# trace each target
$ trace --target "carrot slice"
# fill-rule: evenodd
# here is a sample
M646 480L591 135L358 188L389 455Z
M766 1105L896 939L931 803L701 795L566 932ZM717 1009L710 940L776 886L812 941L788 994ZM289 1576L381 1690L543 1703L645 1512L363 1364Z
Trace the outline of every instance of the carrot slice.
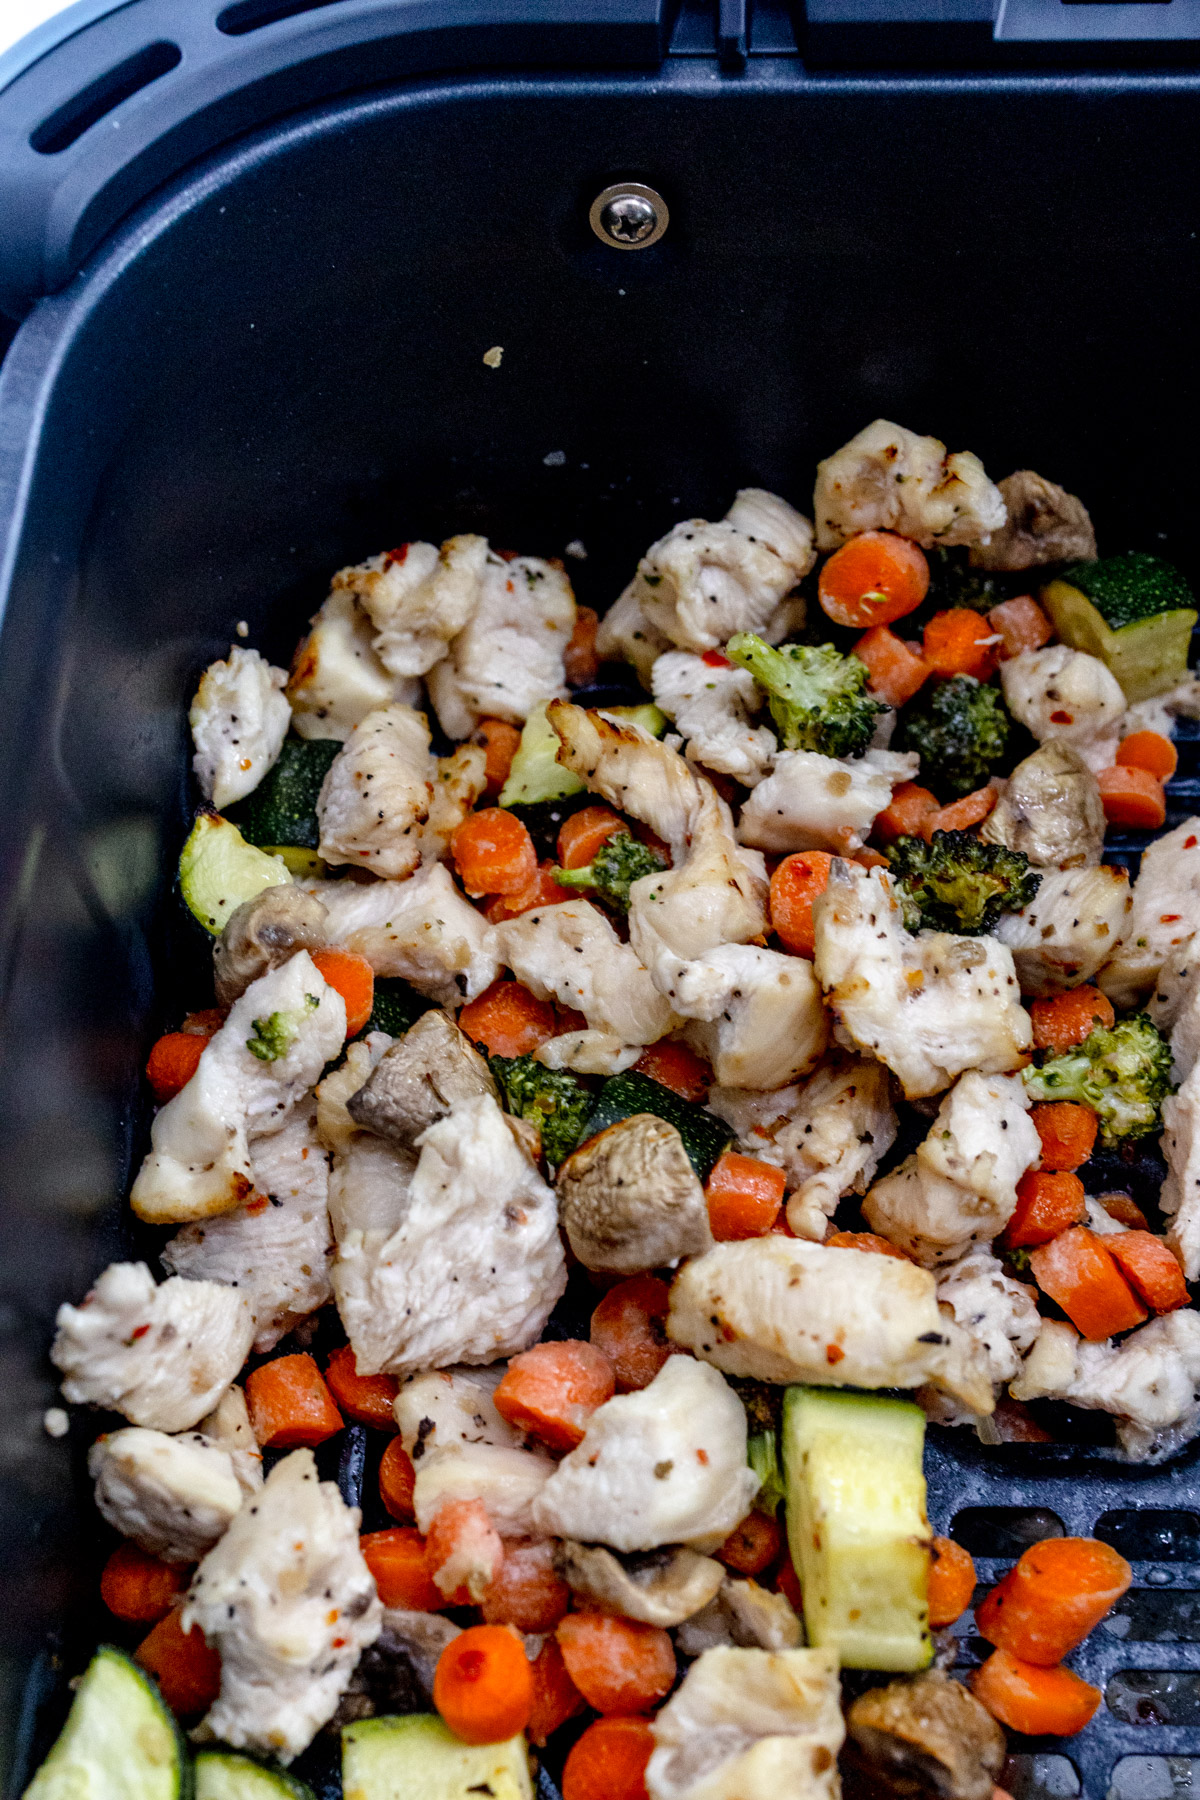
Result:
M485 748L486 799L495 801L507 780L521 739L520 729L507 721L485 717L478 722L472 740Z
M1072 1171L1030 1170L1017 1183L1017 1203L1003 1234L1002 1246L1009 1249L1045 1244L1087 1217L1084 1186Z
M669 1308L669 1290L665 1281L650 1275L639 1275L614 1285L592 1313L589 1340L603 1352L613 1366L617 1393L635 1391L647 1387L676 1349L666 1337L665 1322Z
M357 1371L355 1354L351 1346L345 1345L334 1351L328 1359L326 1370L326 1382L341 1413L357 1422L391 1431L396 1430L393 1406L399 1386L397 1378L389 1374L360 1375Z
M563 1769L562 1788L563 1800L646 1800L645 1770L656 1745L650 1724L644 1719L629 1717L610 1717L597 1720L585 1730L570 1751Z
M989 621L969 609L957 608L936 614L925 627L923 635L923 653L925 661L936 676L943 678L966 675L986 681L994 671L998 660L995 641L996 633Z
M989 784L939 809L925 818L921 826L921 834L931 843L935 831L967 830L982 822L996 806L998 795L997 789Z
M1123 739L1117 751L1116 762L1118 766L1140 768L1165 783L1174 775L1178 766L1178 756L1174 745L1168 737L1155 731L1147 730L1133 733Z
M451 853L466 892L473 896L516 893L532 879L537 867L536 851L526 825L509 811L499 808L486 808L470 814L456 829L451 838Z
M712 1070L709 1064L687 1045L677 1041L664 1039L648 1047L633 1067L690 1102L702 1103L706 1099L713 1080Z
M286 1448L318 1445L341 1430L345 1424L314 1358L305 1352L278 1358L257 1368L246 1378L245 1393L255 1437L263 1448Z
M774 1590L786 1598L798 1616L803 1616L803 1593L799 1578L789 1555L785 1553L775 1576L773 1584Z
M341 949L318 949L310 952L312 962L327 983L341 995L345 1004L347 1018L346 1035L352 1038L363 1029L370 1017L373 1007L374 972L371 963L364 957Z
M146 1066L146 1073L157 1103L163 1105L182 1090L196 1073L209 1038L192 1032L180 1031L164 1034L153 1045Z
M738 1574L750 1577L757 1576L776 1561L780 1553L782 1542L782 1533L774 1518L759 1511L752 1511L735 1529L715 1553L718 1559Z
M1030 1115L1040 1137L1042 1169L1052 1171L1073 1171L1087 1162L1093 1151L1098 1128L1097 1116L1089 1107L1069 1102L1035 1104Z
M198 1624L185 1633L180 1623L181 1607L172 1608L155 1626L134 1652L134 1659L156 1678L163 1699L170 1709L181 1717L190 1717L208 1710L220 1693L221 1667L219 1652L208 1643Z
M1098 1203L1109 1216L1132 1230L1148 1230L1148 1220L1129 1194L1121 1192L1111 1192L1096 1196Z
M592 1413L615 1393L614 1367L603 1351L590 1342L572 1340L540 1343L512 1358L492 1397L497 1410L513 1427L536 1436L554 1449L571 1450L581 1441Z
M548 1540L533 1542L511 1542L505 1545L504 1559L483 1598L482 1609L485 1622L508 1624L525 1633L551 1633L568 1611L571 1591L554 1567L554 1545Z
M108 1610L120 1619L130 1622L152 1623L166 1616L177 1596L187 1588L191 1571L190 1565L167 1563L129 1542L123 1542L109 1556L101 1576L100 1587L101 1597Z
M1114 1010L1107 996L1093 986L1082 986L1052 998L1033 1000L1029 1007L1035 1048L1058 1054L1083 1042L1097 1024L1110 1029L1116 1020Z
M975 1696L1000 1723L1026 1735L1073 1736L1091 1720L1102 1700L1101 1692L1064 1667L1047 1668L1025 1662L1002 1650L996 1650L969 1678L969 1685Z
M383 1453L379 1471L379 1486L382 1503L392 1517L405 1523L411 1523L414 1519L413 1499L415 1486L415 1468L399 1437L390 1440Z
M1108 824L1139 829L1156 829L1166 821L1166 801L1162 781L1142 767L1120 766L1099 771L1096 778Z
M1106 1247L1139 1299L1159 1314L1188 1305L1189 1296L1183 1272L1177 1259L1162 1239L1144 1230L1131 1230L1106 1238Z
M710 1227L717 1242L761 1237L770 1231L783 1201L786 1179L782 1169L736 1152L725 1152L715 1163L705 1186Z
M564 669L567 682L573 688L587 685L595 680L600 666L596 645L599 617L594 609L584 606L577 606L572 634L564 652Z
M882 844L889 844L899 837L909 835L922 835L925 819L941 810L933 793L916 783L904 782L895 787L889 805L876 817L872 833Z
M942 1629L955 1622L971 1603L976 1583L976 1570L971 1555L951 1538L935 1537L932 1544L932 1556L928 1580L929 1625L934 1629Z
M1148 1315L1135 1296L1103 1240L1084 1227L1076 1225L1030 1253L1030 1267L1039 1287L1055 1301L1087 1341L1101 1341L1144 1322Z
M667 1695L676 1677L675 1651L669 1634L660 1627L598 1613L574 1613L563 1619L555 1630L569 1675L590 1706L602 1713L635 1713L647 1710Z
M606 842L612 837L629 831L629 825L613 809L599 805L589 805L565 819L558 833L557 844L560 866L567 870L588 866Z
M501 978L461 1009L458 1018L458 1025L472 1041L483 1044L489 1054L510 1057L530 1054L559 1033L553 1004L539 1000L518 982Z
M527 1730L528 1740L538 1747L543 1747L554 1731L585 1708L586 1703L570 1678L556 1638L552 1634L546 1637L538 1654L530 1666L533 1690L532 1707Z
M811 960L815 954L814 901L826 890L833 857L824 851L810 851L790 855L784 858L771 876L769 895L770 924L786 951Z
M1128 1562L1108 1544L1089 1538L1048 1538L1030 1547L976 1610L976 1629L991 1643L1026 1662L1046 1667L1055 1665L1081 1643L1129 1588L1133 1572Z
M425 1565L430 1578L449 1605L466 1606L480 1603L499 1571L504 1557L503 1543L480 1499L446 1499L438 1508L430 1524L425 1543Z
M901 707L917 693L931 672L924 658L884 625L876 625L869 630L853 645L853 652L868 670L870 691L895 708Z
M819 573L818 596L821 607L836 624L862 629L889 624L913 611L924 598L929 586L929 565L921 549L911 541L886 531L869 531L856 536L829 557Z
M227 1016L227 1011L219 1008L210 1008L188 1013L185 1017L180 1028L182 1032L206 1038L213 1036L223 1025Z
M425 1539L414 1527L392 1527L360 1536L360 1550L375 1581L380 1600L385 1607L424 1611L437 1611L446 1605L446 1600L429 1575L425 1555Z
M550 871L554 865L546 861L537 867L528 883L514 894L492 896L486 905L485 912L488 921L493 924L517 917L536 908L562 904L569 896Z
M879 1254L907 1261L911 1260L904 1251L881 1236L868 1232L836 1231L825 1239L826 1247L855 1249L867 1253Z
M509 1626L484 1624L468 1628L447 1644L438 1661L433 1688L434 1704L449 1729L465 1743L482 1744L504 1741L523 1731L529 1721L533 1700L533 1683L522 1639Z
M1050 642L1054 634L1052 623L1032 596L1022 595L1002 603L988 611L987 620L992 629L1002 640L998 648L1000 660L1007 660L1025 651L1035 650Z

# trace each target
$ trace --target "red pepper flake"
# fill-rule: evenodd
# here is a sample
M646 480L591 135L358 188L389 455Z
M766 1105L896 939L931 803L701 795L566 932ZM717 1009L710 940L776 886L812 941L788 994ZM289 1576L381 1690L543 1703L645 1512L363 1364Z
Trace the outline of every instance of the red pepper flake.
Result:
M384 561L385 570L391 566L404 563L410 547L409 543L405 543L388 552Z
M829 1364L835 1365L844 1359L845 1352L839 1345L831 1343L826 1346L826 1359Z
M269 1199L265 1196L257 1194L244 1206L245 1213L253 1216L261 1213L269 1206Z
M149 1323L145 1323L134 1329L131 1336L130 1343L136 1341L142 1338L150 1331L151 1327Z
M1172 923L1179 922L1181 915L1175 914L1166 914L1160 916L1160 923Z
M708 666L716 668L729 668L733 667L731 660L720 649L709 649L702 653L702 661Z
M1074 723L1073 715L1065 710L1058 710L1050 715L1050 722L1060 725L1070 725Z
M345 1647L347 1640L340 1637L332 1640L331 1648L338 1649Z
M705 1449L701 1448L696 1451L696 1456L699 1463L704 1466L707 1466L709 1462L709 1456Z
M1184 845L1184 849L1190 849L1196 847L1198 842L1197 837L1193 834L1186 839Z

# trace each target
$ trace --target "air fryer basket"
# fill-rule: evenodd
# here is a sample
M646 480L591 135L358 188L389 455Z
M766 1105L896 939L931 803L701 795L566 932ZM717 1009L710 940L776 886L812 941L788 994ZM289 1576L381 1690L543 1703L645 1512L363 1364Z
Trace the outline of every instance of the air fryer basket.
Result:
M390 38L379 0L264 7L205 63L216 7L173 0L174 38L159 0L132 0L109 43L81 32L0 93L0 285L12 310L30 309L0 376L0 959L6 990L0 1037L0 1585L0 1731L16 1793L61 1715L63 1687L104 1627L93 1596L103 1545L82 1477L83 1439L51 1440L40 1422L56 1395L45 1355L56 1307L134 1241L121 1198L148 1123L138 1075L150 1038L188 1002L205 1003L202 957L178 919L169 879L188 818L186 703L199 670L246 620L253 643L284 659L333 570L395 540L469 530L546 555L581 539L588 559L570 564L581 600L606 606L648 542L682 514L720 516L738 484L763 484L806 506L814 461L880 413L978 452L994 475L1030 465L1086 497L1106 548L1159 548L1197 580L1196 491L1199 78L1188 69L815 72L799 58L788 11L761 3L749 27L738 0L673 9L654 0L438 5L392 0ZM976 1552L983 1580L1046 1529L1100 1533L1135 1561L1135 1587L1077 1660L1109 1702L1077 1741L1028 1744L1007 1779L1022 1795L1155 1796L1186 1790L1200 1757L1200 1445L1161 1468L1128 1468L1097 1447L980 1447L967 1434L930 1430L930 1517ZM603 186L627 177L653 184L671 208L663 241L634 255L607 249L588 229L588 208ZM1185 741L1170 822L1197 804L1196 743ZM363 1489L365 1435L351 1428L339 1471L349 1497ZM53 165L33 185L18 178L31 156Z

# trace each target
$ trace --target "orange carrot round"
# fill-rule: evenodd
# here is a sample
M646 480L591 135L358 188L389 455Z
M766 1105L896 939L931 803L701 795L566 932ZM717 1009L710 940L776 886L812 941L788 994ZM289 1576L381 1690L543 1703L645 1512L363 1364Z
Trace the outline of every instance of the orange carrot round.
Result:
M592 1413L613 1395L615 1387L614 1367L603 1351L590 1342L569 1340L539 1343L512 1358L492 1397L498 1413L517 1429L532 1434L554 1449L571 1450L581 1441Z
M499 808L486 808L470 814L455 830L451 839L451 853L465 890L472 896L515 893L531 880L537 868L536 851L526 826L509 811Z
M176 1715L187 1718L207 1711L217 1698L221 1683L221 1666L219 1652L211 1646L197 1624L185 1633L180 1622L181 1607L175 1606L160 1620L134 1652L134 1659L156 1678L164 1702Z
M1017 1203L1004 1232L1002 1241L1004 1248L1009 1249L1046 1244L1062 1232L1084 1220L1087 1214L1083 1184L1072 1171L1030 1170L1017 1183Z
M921 549L911 541L886 531L869 531L856 536L831 555L820 570L817 592L822 609L837 624L863 630L873 626L889 624L913 611L924 598L929 586L929 565Z
M782 1535L776 1520L760 1511L752 1511L735 1529L715 1553L719 1560L740 1575L751 1577L759 1575L777 1560L781 1549Z
M101 1597L108 1610L120 1619L130 1622L152 1623L166 1616L177 1596L187 1588L191 1572L190 1565L165 1562L130 1542L123 1542L109 1556L101 1576L100 1587Z
M803 1617L803 1592L799 1578L789 1555L785 1553L776 1572L773 1584L774 1589L785 1597L798 1615Z
M824 851L810 851L789 855L782 860L771 877L769 895L770 924L786 951L811 960L815 951L813 903L826 889L833 857Z
M480 1499L444 1499L431 1520L425 1542L425 1565L431 1579L448 1605L465 1606L479 1604L500 1570L504 1557L503 1543Z
M554 1568L554 1545L548 1539L534 1542L511 1542L505 1545L503 1561L483 1599L482 1608L485 1622L511 1625L522 1632L537 1633L551 1632L568 1611L571 1590Z
M718 1242L760 1237L770 1231L782 1204L786 1182L783 1169L736 1152L724 1152L712 1168L705 1189L711 1232Z
M341 1413L357 1422L394 1432L396 1428L393 1407L399 1385L397 1378L389 1374L360 1375L357 1371L355 1354L351 1346L345 1345L334 1351L329 1357L326 1368L326 1382Z
M1139 829L1156 829L1164 824L1166 816L1166 801L1162 781L1144 768L1133 766L1119 766L1099 771L1096 777L1106 819L1110 825Z
M952 1539L938 1536L933 1539L931 1562L928 1579L929 1625L934 1629L942 1629L954 1623L971 1604L976 1582L975 1566L970 1554Z
M1025 1735L1072 1737L1090 1721L1102 1701L1102 1691L1088 1684L1066 1667L1045 1668L1021 1660L1004 1650L996 1650L969 1678L969 1685L975 1696L1000 1723Z
M182 1090L196 1073L209 1038L195 1033L179 1031L164 1034L153 1045L146 1066L146 1073L157 1103L163 1105Z
M554 1007L550 1002L539 1000L518 982L501 978L460 1010L457 1023L469 1039L483 1045L490 1054L511 1057L529 1054L558 1034L558 1027Z
M894 708L899 708L914 696L932 672L922 656L911 648L885 625L876 625L869 630L853 645L853 652L868 670L870 691Z
M1120 1223L1135 1231L1148 1229L1148 1220L1129 1194L1117 1191L1101 1194L1096 1197L1098 1203L1108 1215Z
M1182 1268L1166 1242L1148 1231L1135 1229L1105 1238L1106 1247L1138 1298L1157 1313L1175 1310L1188 1304L1189 1296Z
M562 1800L647 1800L645 1770L656 1744L647 1720L633 1717L608 1717L597 1720L585 1730L570 1751L563 1769Z
M589 1340L603 1352L613 1367L617 1392L630 1392L647 1387L675 1349L666 1337L665 1323L669 1307L669 1289L664 1281L651 1275L639 1275L614 1285L592 1313Z
M1046 1667L1056 1665L1088 1636L1127 1590L1133 1577L1130 1565L1117 1551L1095 1538L1052 1537L1031 1546L976 1610L976 1629L987 1641L1028 1663Z
M1147 1315L1103 1240L1082 1226L1075 1226L1032 1251L1029 1265L1039 1287L1057 1303L1084 1338L1095 1343L1145 1322Z
M344 1422L315 1360L307 1353L295 1353L261 1365L246 1378L245 1393L255 1437L263 1448L315 1447L342 1429Z
M706 1100L713 1078L711 1066L686 1044L673 1040L663 1039L647 1048L634 1066L637 1071L667 1087L684 1099L698 1103Z
M923 635L923 657L933 673L942 679L965 674L979 680L987 680L994 672L998 658L995 643L996 633L989 621L969 609L957 608L936 614L925 627Z
M447 1644L438 1661L434 1679L433 1696L435 1707L450 1730L465 1743L484 1744L504 1741L523 1731L529 1722L533 1700L533 1683L522 1639L509 1626L485 1624L468 1628Z
M998 795L997 789L989 784L943 807L925 817L921 825L921 834L931 843L935 831L967 830L982 822L996 806Z
M325 948L310 952L312 962L327 983L341 995L345 1004L347 1019L347 1038L356 1036L367 1024L373 1008L374 971L367 958L345 950Z
M668 1694L676 1676L675 1651L669 1634L660 1627L598 1613L574 1613L563 1619L555 1631L570 1677L589 1704L601 1713L635 1713L647 1710Z
M413 1500L415 1485L415 1468L398 1435L390 1440L384 1451L379 1470L379 1486L382 1503L392 1517L407 1524L414 1520Z
M1000 636L999 657L1003 662L1025 651L1035 650L1049 643L1054 634L1051 622L1036 601L1029 595L1015 597L992 608L986 616L993 631Z
M568 1675L557 1640L552 1633L546 1637L538 1654L530 1666L533 1692L532 1705L527 1731L529 1741L539 1747L544 1746L548 1739L562 1724L585 1708L586 1703Z
M856 1249L868 1253L873 1253L909 1261L904 1251L880 1235L868 1232L836 1231L825 1239L825 1247Z
M1178 756L1174 745L1168 737L1155 731L1147 730L1133 733L1123 739L1117 751L1116 764L1122 767L1140 768L1164 783L1170 780L1178 768Z
M486 799L493 800L497 798L507 779L520 742L521 730L507 721L491 718L483 718L478 722L472 740L485 748Z
M596 610L585 606L577 606L572 634L564 652L564 669L567 682L572 688L584 686L595 680L600 664L596 643L599 620Z
M417 1529L409 1527L393 1527L362 1535L359 1540L361 1552L375 1581L380 1599L384 1606L419 1611L436 1611L447 1605L444 1596L431 1579L427 1569L424 1538Z
M895 787L889 805L876 817L873 828L873 835L886 846L902 836L923 834L924 821L940 810L936 797L928 790L916 783L902 782Z
M1035 1047L1057 1055L1083 1042L1097 1025L1111 1028L1115 1020L1114 1010L1107 996L1093 986L1082 986L1052 998L1032 1000L1029 1008Z
M494 895L488 901L484 911L489 923L496 924L522 915L537 908L561 904L569 897L551 872L553 865L545 860L535 870L529 882L515 893L507 895Z
M560 866L566 870L588 866L606 842L613 836L629 832L629 826L612 808L597 804L584 807L564 820L557 837L557 846Z
M1072 1171L1086 1163L1092 1154L1098 1129L1098 1118L1091 1108L1072 1102L1055 1102L1035 1105L1031 1111L1031 1117L1040 1137L1042 1169L1053 1171Z

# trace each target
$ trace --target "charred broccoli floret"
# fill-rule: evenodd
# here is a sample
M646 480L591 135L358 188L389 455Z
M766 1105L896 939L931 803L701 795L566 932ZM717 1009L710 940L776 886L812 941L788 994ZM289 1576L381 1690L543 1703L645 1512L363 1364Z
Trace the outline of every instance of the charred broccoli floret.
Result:
M503 1089L510 1112L538 1126L544 1153L550 1163L558 1165L575 1149L592 1105L592 1097L587 1087L570 1071L553 1071L538 1063L532 1055L523 1055L515 1058L489 1057L489 1066Z
M1013 724L999 690L964 674L928 686L901 715L894 747L917 752L921 759L921 778L938 792L958 798L985 785L995 766L1003 760Z
M889 709L867 693L867 670L855 655L842 655L833 645L788 644L774 649L754 633L735 633L725 648L731 661L750 672L767 694L771 716L785 749L817 751L835 758L860 755L873 737L879 715Z
M1106 1143L1143 1136L1160 1128L1162 1100L1175 1089L1171 1077L1171 1050L1144 1012L1121 1019L1112 1029L1097 1025L1081 1045L1024 1072L1024 1082L1034 1102L1074 1101L1090 1107L1098 1116L1101 1139Z
M629 911L631 883L646 875L660 872L667 866L662 857L625 830L607 839L589 864L575 869L553 868L554 880L565 887L591 891L594 896L622 913Z
M1041 875L1030 869L1027 856L1000 845L985 843L969 831L935 831L931 843L913 835L898 838L888 853L890 871L903 907L906 927L913 931L924 928L973 936L990 931L1004 911L1020 911L1032 901L1041 883Z

